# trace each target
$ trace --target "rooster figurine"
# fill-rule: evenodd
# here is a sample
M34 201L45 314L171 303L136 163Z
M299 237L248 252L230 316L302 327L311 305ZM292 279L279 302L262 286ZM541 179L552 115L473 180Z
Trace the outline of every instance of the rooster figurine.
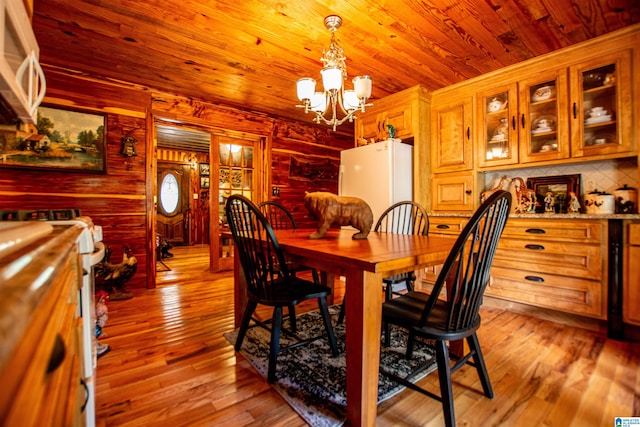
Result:
M106 291L109 295L109 301L129 299L133 297L133 292L125 290L125 285L133 276L137 270L137 259L130 255L131 249L125 245L124 249L122 262L118 264L114 264L110 263L111 249L108 245L105 250L105 255L103 260L94 267L96 281L96 285Z

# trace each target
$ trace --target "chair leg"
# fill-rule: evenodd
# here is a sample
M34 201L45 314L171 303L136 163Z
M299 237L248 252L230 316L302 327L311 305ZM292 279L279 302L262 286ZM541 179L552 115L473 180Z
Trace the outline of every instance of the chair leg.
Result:
M391 326L389 322L384 322L383 320L384 341L384 346L389 348L390 344Z
M345 314L346 308L345 310L346 300L346 292L343 298L343 301L341 305L340 311L337 322L338 325L342 324L344 322Z
M392 299L393 297L393 284L391 283L385 283L385 301L388 301Z
M334 357L338 356L339 352L338 353L337 343L330 316L327 303L326 298L322 297L318 299L319 308L321 312L324 324L328 337L330 346Z
M253 301L248 301L247 305L245 309L236 341L234 347L235 351L239 351L249 326L250 321L253 314L257 306L257 303Z
M273 312L272 321L272 329L269 356L267 382L272 384L276 379L276 367L277 357L279 350L279 343L282 321L282 307L275 307Z
M455 415L454 410L451 377L451 370L449 358L449 354L446 341L436 341L436 354L437 366L439 378L442 403L446 427L455 427Z
M483 389L485 396L491 398L494 396L488 373L481 350L478 338L476 332L470 336L466 338L471 352L475 352L473 358Z
M409 330L407 343L406 356L407 359L411 359L412 357L413 352L415 343L415 334L410 330Z
M288 308L288 312L291 332L296 333L297 333L297 324L296 319L295 306L293 305L289 305Z

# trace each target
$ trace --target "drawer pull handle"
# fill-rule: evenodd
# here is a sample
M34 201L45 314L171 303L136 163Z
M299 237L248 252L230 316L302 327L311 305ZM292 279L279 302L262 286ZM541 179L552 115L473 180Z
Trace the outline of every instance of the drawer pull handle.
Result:
M527 233L536 234L545 234L546 232L545 230L536 228L531 228L526 230Z
M542 283L545 280L541 277L537 276L525 276L525 280Z
M450 228L449 225L444 224L440 224L436 226L436 228L441 229L448 229Z
M49 360L47 368L46 373L49 374L56 370L63 362L66 355L66 351L65 344L60 334L58 333L55 338L54 344Z
M528 244L524 246L526 249L535 250L543 250L546 248L542 245L532 244Z

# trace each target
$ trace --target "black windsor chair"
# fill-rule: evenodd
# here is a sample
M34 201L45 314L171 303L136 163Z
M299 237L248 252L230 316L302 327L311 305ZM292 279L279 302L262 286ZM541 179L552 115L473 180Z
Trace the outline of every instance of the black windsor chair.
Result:
M406 358L411 358L416 337L435 341L436 356L440 386L440 396L423 389L411 382L417 371L403 378L387 372L383 374L410 388L442 402L447 427L455 426L451 374L466 364L474 366L478 373L485 396L492 398L493 392L476 332L481 324L479 312L484 292L490 278L490 271L498 243L506 223L511 208L511 193L504 191L498 191L488 198L477 210L461 232L447 258L430 294L412 291L383 303L383 323L396 325L409 330ZM451 365L449 352L446 342L465 338L471 351ZM385 346L390 344L389 327L385 327ZM446 283L447 295L446 300L438 298Z
M299 341L281 349L279 343L281 331L297 338L294 333L282 328L282 308L295 306L305 300L317 299L328 339L334 356L338 356L338 349L327 305L327 298L332 290L316 281L309 281L298 278L288 269L288 264L270 223L257 206L244 196L232 195L227 202L225 208L227 218L247 284L247 296L248 300L241 323L235 345L235 350L239 351L251 321L271 331L271 337L267 381L271 383L276 380L276 364L278 353L285 350L307 344L325 336L323 335ZM253 317L258 304L274 307L270 325Z
M374 227L374 231L397 234L428 235L429 225L429 219L426 210L418 203L411 201L402 201L392 205L383 212ZM385 300L391 299L394 294L400 295L400 291L405 290L412 291L416 277L415 272L407 272L384 278L383 281L385 293ZM343 300L338 320L338 325L344 321L345 309L345 305Z

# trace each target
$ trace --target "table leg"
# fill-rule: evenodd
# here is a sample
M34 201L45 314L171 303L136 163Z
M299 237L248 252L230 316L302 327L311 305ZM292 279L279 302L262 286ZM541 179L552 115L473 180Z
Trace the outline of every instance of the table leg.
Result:
M377 409L378 375L379 369L381 322L382 292L381 293L382 274L356 271L346 274L346 353L347 421L350 426L374 426L376 421Z

